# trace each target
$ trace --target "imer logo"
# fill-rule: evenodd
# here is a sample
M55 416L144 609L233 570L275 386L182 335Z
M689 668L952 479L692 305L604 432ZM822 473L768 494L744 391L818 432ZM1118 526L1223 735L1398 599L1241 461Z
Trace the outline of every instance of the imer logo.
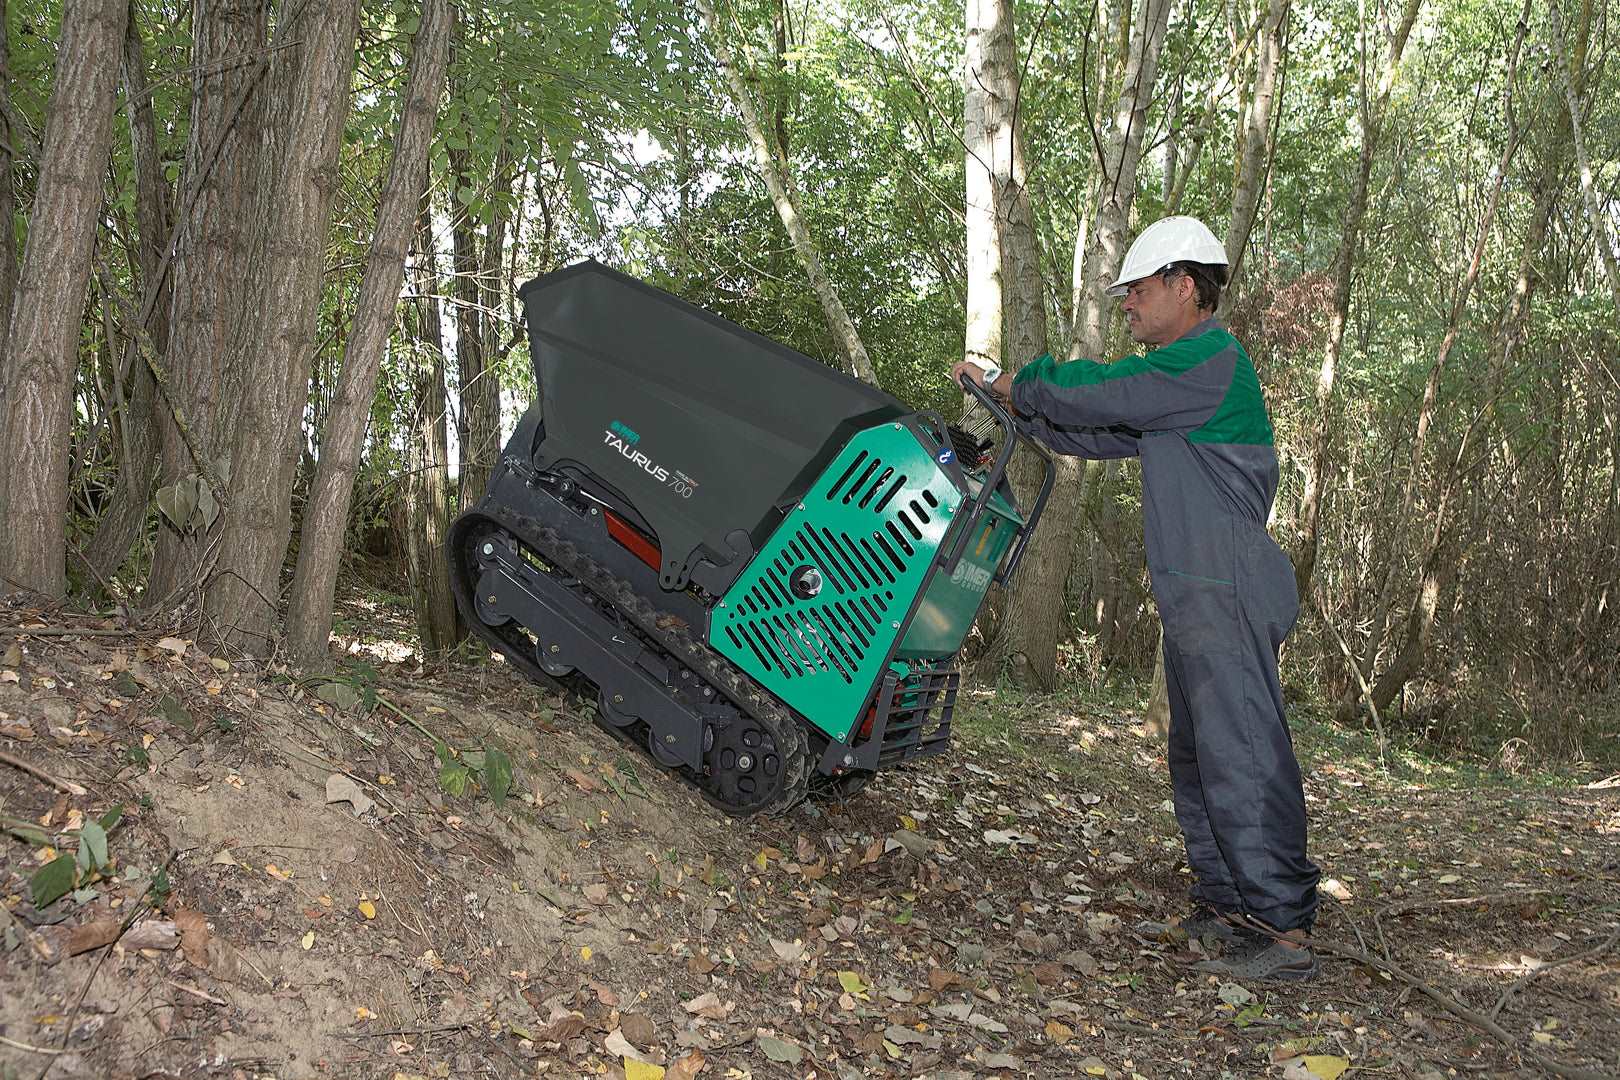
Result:
M670 477L669 471L665 467L657 465L644 453L634 448L642 437L627 425L615 419L604 432L604 444L614 449L630 462L641 468L661 484L669 482Z
M968 590L981 593L987 590L992 580L992 574L989 569L963 561L957 567L950 579L953 584Z

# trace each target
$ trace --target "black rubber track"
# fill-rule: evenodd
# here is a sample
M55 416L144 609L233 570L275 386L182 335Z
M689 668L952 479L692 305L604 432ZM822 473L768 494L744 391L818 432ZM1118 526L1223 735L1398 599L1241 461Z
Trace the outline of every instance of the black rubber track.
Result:
M781 759L780 784L759 801L741 805L724 802L706 783L707 778L685 768L658 767L677 775L697 789L708 804L732 816L779 815L789 811L809 793L812 761L806 727L745 675L695 637L681 620L659 619L662 613L624 582L592 560L554 530L534 524L494 506L476 508L456 523L457 594L470 621L485 639L510 656L514 644L497 635L471 611L471 589L475 584L476 546L494 529L509 533L564 574L575 579L634 624L639 633L698 675L740 711L750 716L773 741ZM526 671L539 669L530 656L515 657ZM652 761L651 754L638 743L636 748Z

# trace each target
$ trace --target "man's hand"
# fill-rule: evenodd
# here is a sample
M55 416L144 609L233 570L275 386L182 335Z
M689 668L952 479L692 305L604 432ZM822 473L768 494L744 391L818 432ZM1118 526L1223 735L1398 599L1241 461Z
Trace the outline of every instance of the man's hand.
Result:
M959 385L964 375L980 386L1002 399L1010 399L1012 392L1013 378L1011 374L1003 373L993 381L987 383L984 378L985 371L977 364L967 361L960 361L951 368L951 377L953 384Z

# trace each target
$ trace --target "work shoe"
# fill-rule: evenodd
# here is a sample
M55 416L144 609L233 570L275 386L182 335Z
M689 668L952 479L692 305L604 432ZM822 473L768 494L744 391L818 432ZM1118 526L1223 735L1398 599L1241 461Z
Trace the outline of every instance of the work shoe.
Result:
M1141 935L1152 938L1160 938L1171 934L1178 929L1186 933L1189 938L1205 944L1227 944L1236 939L1239 931L1217 911L1205 904L1198 904L1191 913L1174 922L1160 922L1146 921L1138 923L1135 929Z
M1244 930L1239 939L1228 945L1221 958L1195 963L1194 969L1240 980L1261 981L1304 981L1315 977L1319 970L1319 963L1314 953L1306 946L1287 944L1275 938Z

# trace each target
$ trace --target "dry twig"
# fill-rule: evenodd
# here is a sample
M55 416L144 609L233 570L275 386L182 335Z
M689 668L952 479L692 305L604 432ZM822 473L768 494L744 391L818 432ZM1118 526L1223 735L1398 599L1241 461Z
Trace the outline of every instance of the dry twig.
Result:
M1383 960L1343 943L1321 938L1309 938L1306 942L1312 949L1325 954L1351 960L1384 972L1422 994L1459 1019L1490 1035L1505 1047L1520 1054L1547 1073L1571 1080L1615 1080L1610 1075L1564 1064L1525 1047L1491 1017L1469 1008L1456 999L1406 971L1393 961Z
M1613 947L1620 938L1620 929L1616 929L1610 936L1598 945L1584 952L1559 959L1532 970L1516 980L1505 989L1490 1011L1489 1016L1492 1020L1496 1019L1514 994L1535 979L1555 969L1584 960L1597 958Z
M87 789L77 783L60 779L25 761L5 752L0 752L0 762L10 765L40 780L65 793L77 796L88 795Z

